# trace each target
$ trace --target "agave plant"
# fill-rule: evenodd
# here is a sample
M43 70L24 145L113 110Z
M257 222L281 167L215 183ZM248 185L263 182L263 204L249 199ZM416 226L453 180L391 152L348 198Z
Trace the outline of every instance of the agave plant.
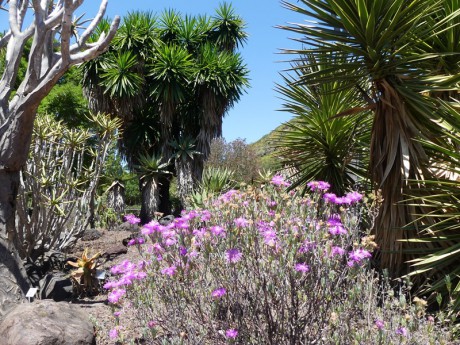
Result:
M225 169L208 167L203 171L203 175L202 180L199 184L195 191L190 195L188 202L191 207L202 207L205 201L214 195L218 194L223 193L235 187L236 183L233 178L235 173L231 170L226 168Z
M91 257L88 256L88 250L86 248L82 254L81 258L77 259L77 262L67 261L69 265L76 268L76 270L72 271L70 276L75 283L78 293L85 293L89 294L94 292L97 288L97 284L96 271L98 264L97 260L101 255L100 251Z

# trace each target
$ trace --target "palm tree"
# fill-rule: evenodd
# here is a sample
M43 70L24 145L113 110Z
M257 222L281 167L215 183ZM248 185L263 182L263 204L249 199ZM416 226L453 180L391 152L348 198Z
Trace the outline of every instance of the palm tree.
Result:
M282 110L294 114L295 118L287 123L277 134L277 145L284 164L295 168L295 174L290 178L294 181L290 188L303 186L305 192L308 182L314 180L322 180L330 182L333 192L342 195L360 180L366 179L367 173L368 157L371 123L369 113L358 89L344 88L342 81L331 81L316 85L307 85L298 83L304 74L309 74L323 70L336 63L338 58L327 53L321 56L306 55L301 61L295 64L293 74L283 76L286 86L278 85L277 90L283 97L285 101ZM349 114L344 113L351 107L355 108L358 114Z
M411 214L416 213L414 207L403 201L403 197L412 187L406 180L421 181L430 174L426 168L427 156L421 142L413 140L418 137L435 140L439 131L432 120L437 118L434 103L419 91L437 88L432 72L423 67L426 61L440 56L436 53L425 54L415 51L420 42L428 42L434 33L442 28L442 22L434 24L426 18L441 12L441 0L414 0L409 2L404 0L300 0L307 8L284 2L287 8L312 17L316 22L310 26L300 24L282 27L302 35L301 41L305 44L305 48L287 51L287 53L321 55L326 53L339 55L339 62L326 69L304 74L298 82L307 85L315 85L337 80L343 82L344 87L365 89L361 85L369 85L369 91L366 97L374 114L371 134L370 157L370 173L376 189L381 189L383 201L373 230L380 248L381 266L389 268L392 274L397 275L404 270L401 239L414 236L401 228L413 221Z

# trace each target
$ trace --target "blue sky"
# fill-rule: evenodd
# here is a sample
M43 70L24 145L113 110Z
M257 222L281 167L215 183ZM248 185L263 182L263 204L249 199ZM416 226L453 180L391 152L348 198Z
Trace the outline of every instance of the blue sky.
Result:
M236 105L228 113L224 120L223 129L223 135L228 142L239 138L246 139L248 143L254 142L290 118L289 114L278 111L282 103L274 89L277 82L282 82L279 73L289 65L276 62L286 60L288 56L278 54L280 48L290 48L298 46L295 42L289 39L293 34L274 27L278 25L282 25L291 22L302 22L305 18L283 8L278 0L233 0L228 2L232 4L236 12L246 21L249 37L246 44L240 51L248 67L251 86ZM106 15L113 18L117 14L121 16L131 11L140 10L147 10L160 14L164 9L173 8L185 14L206 14L213 15L221 0L148 0L110 0ZM92 18L96 13L101 1L95 0L86 0L77 13L86 13L85 18ZM6 20L4 15L0 15L0 21Z

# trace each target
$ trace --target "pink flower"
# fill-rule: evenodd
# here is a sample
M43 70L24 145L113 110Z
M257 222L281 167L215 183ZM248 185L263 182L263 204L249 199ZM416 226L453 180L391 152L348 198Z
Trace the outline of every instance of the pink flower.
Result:
M241 260L242 256L242 254L238 249L234 248L227 250L225 254L225 257L228 263L236 263Z
M273 176L272 180L271 178L271 183L276 186L290 186L290 183L286 181L285 181L284 177L278 174L278 175Z
M373 255L368 251L364 249L360 248L358 249L353 251L349 253L349 260L347 263L348 266L353 267L353 266L361 264L364 260L371 257Z
M126 290L122 289L115 289L111 291L108 296L108 301L111 303L116 304L119 300L126 292Z
M242 227L246 227L250 224L249 223L245 218L241 217L234 219L234 222L236 226L242 228Z
M174 265L171 266L166 268L165 268L162 270L161 271L162 274L172 276L176 273L177 267Z
M295 270L298 272L303 272L301 273L309 272L310 270L310 269L309 265L308 265L304 263L297 263L295 266Z
M316 242L312 241L307 241L307 240L303 242L303 243L300 247L298 251L300 253L306 253L313 249L317 246Z
M331 193L326 193L325 195L324 193L323 200L324 198L325 202L332 203L336 203L337 199L338 199L336 195L337 194Z
M155 321L151 320L147 323L147 327L151 329L152 328L154 328L157 324Z
M396 329L395 333L404 337L407 337L408 333L408 332L406 328L401 326L397 329Z
M216 236L225 237L226 233L224 228L220 226L216 225L210 228L210 232L214 235Z
M227 338L234 339L238 336L238 331L235 329L228 329L227 331L226 329L225 335Z
M213 296L211 297L219 298L225 295L226 293L226 289L222 287L220 288L219 288L213 291L211 295Z
M333 246L331 249L331 255L334 256L341 256L345 254L345 250L342 248L337 246Z
M347 234L347 232L340 220L339 216L338 215L334 215L328 219L327 224L329 228L328 230L331 235L343 235Z
M382 330L384 328L384 324L383 320L377 319L374 323L375 327L379 330Z
M133 224L139 224L141 220L133 214L127 214L129 215L125 215L124 218L128 223Z
M346 196L351 202L351 203L355 203L361 201L363 197L363 195L355 191L349 193L347 193Z
M116 328L114 328L109 331L109 335L110 339L117 339L118 337L118 329Z
M179 249L179 253L181 256L185 256L187 253L187 248L183 247L185 246L180 246Z
M329 190L330 186L330 184L324 181L312 181L306 184L312 191L325 191Z

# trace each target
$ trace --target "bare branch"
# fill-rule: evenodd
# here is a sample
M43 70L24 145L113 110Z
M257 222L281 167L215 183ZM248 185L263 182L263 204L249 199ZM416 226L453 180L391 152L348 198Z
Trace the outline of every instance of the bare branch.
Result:
M71 58L72 64L78 64L82 62L87 61L98 56L107 49L109 44L115 35L119 25L120 21L120 17L116 16L113 21L107 36L105 38L105 34L101 34L98 40L96 45L85 51L72 55Z
M83 33L80 38L78 43L80 47L83 47L88 39L94 31L97 26L102 19L105 14L108 2L108 0L103 0L101 3L97 14L85 31Z
M4 36L0 38L0 49L6 46L8 42L12 35L11 31L7 31L9 32L6 32Z
M19 13L18 24L19 28L21 28L23 24L24 19L28 8L28 1L26 0L21 0L20 9Z
M61 54L64 65L68 63L70 59L70 54L69 49L70 43L70 39L72 27L72 14L74 9L72 8L73 2L72 0L65 0L64 12L62 17L61 26Z
M10 0L9 3L10 3L9 12L9 22L11 30L14 36L20 36L20 30L18 20L18 7L17 0Z

